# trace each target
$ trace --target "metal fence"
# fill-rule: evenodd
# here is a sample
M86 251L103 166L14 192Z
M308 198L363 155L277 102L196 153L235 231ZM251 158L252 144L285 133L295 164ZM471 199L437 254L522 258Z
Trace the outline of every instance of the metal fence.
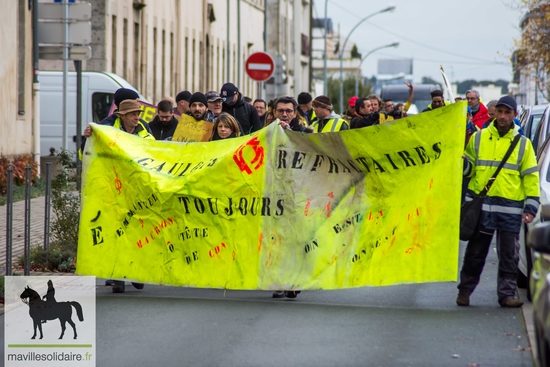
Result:
M12 261L13 247L13 167L8 165L7 174L7 200L6 209L7 213L6 220L6 275L12 275L12 271L13 265ZM24 226L24 275L30 275L30 244L31 238L30 230L31 222L30 218L31 208L31 180L32 182L31 166L27 165L25 171L25 197ZM50 216L51 180L51 163L46 163L45 196L44 231L44 249L47 251L49 247Z

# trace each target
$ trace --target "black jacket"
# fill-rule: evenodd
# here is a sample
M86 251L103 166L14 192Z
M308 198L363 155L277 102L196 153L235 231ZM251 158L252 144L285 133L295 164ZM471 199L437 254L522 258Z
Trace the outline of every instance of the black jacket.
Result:
M255 108L244 100L241 93L239 93L239 97L237 102L234 106L229 106L224 103L222 106L222 112L226 112L233 116L239 123L240 127L244 130L242 130L243 136L259 130L263 128L263 124L262 124Z
M172 137L178 124L178 120L173 116L172 117L168 125L169 126L164 126L160 120L157 115L149 124L149 128L151 129L152 133L156 140L171 140Z
M354 117L351 121L350 125L350 129L353 129L365 127L374 125L379 124L379 116L378 112L375 112L368 115L366 115L359 117Z

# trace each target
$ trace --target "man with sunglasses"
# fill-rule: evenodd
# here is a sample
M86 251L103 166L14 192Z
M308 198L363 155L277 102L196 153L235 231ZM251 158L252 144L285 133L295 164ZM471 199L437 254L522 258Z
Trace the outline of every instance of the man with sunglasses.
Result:
M174 116L173 112L172 103L167 100L163 100L158 103L157 108L157 114L153 120L149 124L152 133L156 140L171 140L177 125L178 121Z

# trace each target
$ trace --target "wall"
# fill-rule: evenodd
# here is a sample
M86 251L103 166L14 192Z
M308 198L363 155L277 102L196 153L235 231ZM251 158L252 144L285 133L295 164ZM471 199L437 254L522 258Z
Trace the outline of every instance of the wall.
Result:
M12 0L4 2L0 16L0 49L7 50L0 59L0 84L3 90L0 102L0 156L10 156L28 154L33 153L32 108L32 38L31 13L28 8L28 2L24 0Z

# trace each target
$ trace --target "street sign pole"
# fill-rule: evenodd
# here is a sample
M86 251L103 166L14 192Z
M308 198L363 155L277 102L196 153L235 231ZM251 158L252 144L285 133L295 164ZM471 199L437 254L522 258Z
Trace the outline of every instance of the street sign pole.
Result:
M75 60L74 63L77 74L76 109L76 134L76 146L78 152L81 146L82 136L81 132L82 122L82 115L81 111L82 107L82 60ZM75 161L77 162L76 187L79 192L81 188L81 180L82 162L79 158Z
M62 137L62 143L63 149L68 150L68 145L67 141L68 133L67 112L66 114L67 106L67 85L68 63L68 42L69 34L68 25L69 9L68 0L63 0L63 43L64 41L63 50L63 83L62 124L63 128Z

